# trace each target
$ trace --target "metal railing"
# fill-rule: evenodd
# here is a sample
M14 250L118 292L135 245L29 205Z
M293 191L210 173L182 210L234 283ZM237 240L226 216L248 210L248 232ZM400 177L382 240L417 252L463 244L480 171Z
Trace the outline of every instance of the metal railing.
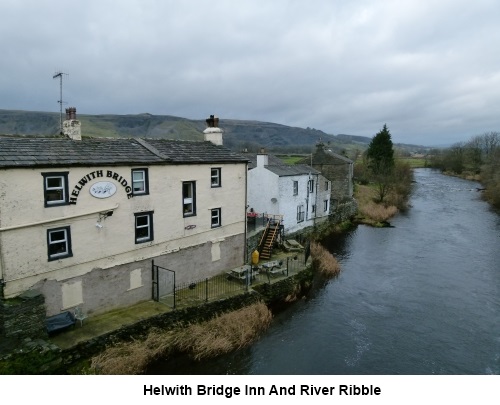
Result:
M249 290L253 286L266 283L272 284L298 273L303 270L306 266L304 253L301 252L278 260L282 261L281 270L272 274L264 269L262 262L259 266L258 274L252 278L236 279L225 273L217 275L213 277L180 283L174 282L173 290L162 296L157 300L170 306L174 309L197 306L207 302L218 300L237 295Z
M176 307L186 307L199 305L203 303L228 297L240 294L248 288L244 280L242 281L232 279L225 273L213 277L187 282L176 284L174 291Z

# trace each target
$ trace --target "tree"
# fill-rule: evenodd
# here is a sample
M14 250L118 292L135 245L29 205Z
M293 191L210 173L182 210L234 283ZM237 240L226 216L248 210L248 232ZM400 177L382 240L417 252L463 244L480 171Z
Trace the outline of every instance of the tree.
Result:
M368 147L367 152L368 164L374 175L386 175L391 173L394 166L394 155L393 144L391 139L391 135L385 123L383 129L374 136Z

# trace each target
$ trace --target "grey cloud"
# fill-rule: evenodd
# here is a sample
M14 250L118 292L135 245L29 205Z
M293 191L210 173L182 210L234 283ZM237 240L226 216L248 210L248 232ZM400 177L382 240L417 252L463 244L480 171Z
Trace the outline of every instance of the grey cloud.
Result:
M496 1L480 0L473 2L444 0L439 2L422 1L318 1L306 3L297 1L131 1L116 2L108 1L65 2L43 1L4 2L0 5L0 25L2 65L0 108L57 111L58 87L51 75L58 69L69 73L64 85L64 98L83 113L140 113L167 114L200 119L211 113L227 118L252 119L320 129L333 134L344 133L373 136L386 122L396 142L433 144L466 140L476 134L500 129L498 84L500 80L500 54L495 51L500 38L500 28L497 22L500 6Z

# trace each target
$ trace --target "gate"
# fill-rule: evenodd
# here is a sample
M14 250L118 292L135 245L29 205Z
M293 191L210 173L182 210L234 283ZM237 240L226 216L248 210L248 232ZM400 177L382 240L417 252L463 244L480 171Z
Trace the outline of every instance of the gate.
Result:
M174 309L176 308L175 289L175 271L168 269L155 265L153 259L152 264L152 297L154 301L161 302L169 306Z

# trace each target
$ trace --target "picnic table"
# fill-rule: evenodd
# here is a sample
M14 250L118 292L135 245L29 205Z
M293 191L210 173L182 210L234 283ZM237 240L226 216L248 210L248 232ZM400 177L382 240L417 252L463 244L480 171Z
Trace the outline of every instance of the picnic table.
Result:
M282 267L283 263L283 261L273 260L275 261L270 261L263 264L262 263L262 268L266 269L266 272L273 275L279 273L285 274L286 268Z
M246 280L247 278L247 273L248 275L251 271L251 278L256 278L254 277L260 273L255 269L254 268L253 270L251 265L244 265L242 266L231 270L227 272L228 276L239 280Z

